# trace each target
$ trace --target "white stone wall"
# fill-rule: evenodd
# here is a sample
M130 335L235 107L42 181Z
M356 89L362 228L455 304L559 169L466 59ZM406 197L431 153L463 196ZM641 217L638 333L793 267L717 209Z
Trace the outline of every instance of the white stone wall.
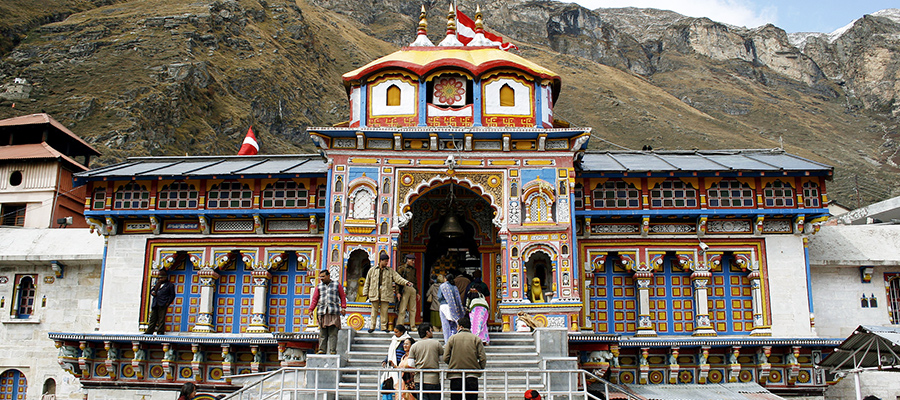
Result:
M867 371L859 375L860 385L860 398L865 398L866 396L873 395L883 400L893 400L900 397L900 379L898 379L897 372L887 371ZM834 385L827 388L825 395L824 400L856 400L855 381L853 374L849 374L840 381Z
M147 400L169 400L176 399L179 395L177 389L169 391L144 389L145 390L121 389L87 389L88 400L122 400L126 399Z
M821 337L847 338L860 325L866 325L891 326L888 312L886 295L884 283L884 272L900 272L900 266L892 267L874 267L871 283L862 283L860 272L858 264L848 266L812 266L813 286L813 296L816 318L816 330ZM864 293L867 298L874 294L877 301L877 307L861 308L861 298Z
M54 234L42 235L37 232L49 230L23 229L0 229L0 241L7 243L14 242L8 235L25 236L39 241L34 245L45 250L40 254L19 254L0 244L0 276L8 277L8 282L0 285L0 296L5 297L6 303L0 313L0 373L9 369L16 369L25 375L27 382L27 399L39 399L45 381L51 378L55 380L57 399L83 399L83 393L79 381L59 366L54 342L48 338L48 332L92 332L96 326L101 269L102 247L103 239L87 233L85 229L51 230ZM11 313L14 278L16 274L37 274L34 315L26 321L11 318ZM54 252L67 254L58 254L65 267L63 278L56 278L46 258L53 258ZM85 251L79 255L69 254L68 249L73 243ZM41 303L46 295L46 307ZM52 284L46 281L52 276Z
M772 337L811 337L813 333L810 327L805 255L802 241L802 237L793 235L773 235L766 238L766 259L768 267L768 296L772 318Z
M103 289L103 302L101 310L99 329L102 334L123 333L132 334L141 333L139 323L141 300L141 287L143 280L147 235L116 235L109 237L109 243L106 262L106 272Z

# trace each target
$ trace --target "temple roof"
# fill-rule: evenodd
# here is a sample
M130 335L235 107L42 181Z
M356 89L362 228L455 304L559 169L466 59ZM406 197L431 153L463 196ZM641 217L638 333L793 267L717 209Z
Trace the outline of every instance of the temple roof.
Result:
M551 80L553 84L554 101L558 93L561 80L559 75L546 68L515 54L493 47L406 47L400 50L375 60L357 69L343 75L344 84L349 87L353 82L359 80L372 73L389 68L402 68L421 76L436 68L445 67L460 68L478 76L492 69L499 68L512 68L522 70L538 78Z
M779 149L745 150L645 151L624 151L586 152L581 161L581 171L586 172L658 172L695 171L699 172L728 171L781 171L831 173L833 167L790 154Z

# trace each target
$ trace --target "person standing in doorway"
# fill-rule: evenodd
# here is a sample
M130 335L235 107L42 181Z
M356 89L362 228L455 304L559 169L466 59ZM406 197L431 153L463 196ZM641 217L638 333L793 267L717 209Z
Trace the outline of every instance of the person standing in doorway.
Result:
M417 369L439 369L439 362L443 349L439 341L433 338L433 327L427 322L423 322L418 328L418 334L422 340L415 342L409 350L407 362ZM414 375L415 382L414 387L416 391L422 390L422 400L440 400L441 396L440 389L440 372L421 372Z
M417 317L417 303L420 300L415 285L418 282L416 278L415 259L415 255L410 253L405 256L405 263L398 268L398 273L405 279L414 284L405 287L401 287L402 291L399 301L399 307L397 320L395 325L404 325L406 322L406 312L409 311L409 325L414 327Z
M371 304L370 323L368 333L372 333L375 329L376 321L381 314L381 329L386 332L390 332L388 329L388 307L391 301L394 297L394 283L401 285L412 286L412 283L403 278L402 276L388 266L390 258L387 254L382 253L377 268L371 268L368 272L363 291Z
M486 365L486 355L482 340L470 332L471 324L468 316L463 316L458 321L460 331L447 339L444 349L443 360L451 370L483 370ZM451 400L462 400L464 393L466 400L478 400L478 380L481 374L480 372L451 372L447 374L450 381Z
M431 274L431 285L426 295L426 301L428 301L430 305L430 316L429 321L432 326L439 328L441 327L440 310L440 304L438 300L438 294L440 289L440 285L443 281L443 275Z
M457 332L457 320L466 313L461 301L458 290L454 283L455 277L449 273L446 276L446 281L441 284L438 293L438 298L443 335L445 339L448 339Z
M319 329L319 342L317 354L325 354L326 350L332 355L337 354L337 339L341 324L341 318L346 312L346 296L343 287L339 282L331 280L329 271L326 267L320 271L318 276L319 282L312 294L308 313L312 316L313 310L317 310Z
M167 269L160 269L155 283L149 292L153 297L151 304L151 308L148 325L144 333L148 335L155 333L159 335L163 335L165 331L165 321L168 307L175 300L176 292L174 284L169 279Z

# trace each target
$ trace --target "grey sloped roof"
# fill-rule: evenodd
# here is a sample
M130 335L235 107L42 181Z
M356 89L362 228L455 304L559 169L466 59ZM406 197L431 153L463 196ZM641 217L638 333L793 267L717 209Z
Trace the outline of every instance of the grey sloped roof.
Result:
M900 371L900 328L894 327L860 325L837 349L817 365L821 367L828 368L832 371L870 369Z
M586 152L581 160L581 169L585 172L630 172L725 171L799 171L822 172L833 171L830 166L787 153L779 149L767 150L719 150L671 151L620 151Z
M277 155L231 156L173 157L152 157L130 158L125 162L76 174L76 181L86 181L107 178L154 177L159 176L188 177L242 175L322 174L327 172L326 159L319 155L303 154L301 155Z
M700 384L679 384L639 385L633 384L624 386L642 398L650 400L774 400L783 400L783 398L773 394L755 382L746 383Z

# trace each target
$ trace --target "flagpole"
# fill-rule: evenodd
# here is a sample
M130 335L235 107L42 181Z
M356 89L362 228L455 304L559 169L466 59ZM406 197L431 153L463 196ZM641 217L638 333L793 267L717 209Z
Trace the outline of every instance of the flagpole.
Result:
M454 32L458 40L459 34L458 36L459 21L458 17L459 13L458 7L457 0L452 0L454 8L454 26L457 28Z

